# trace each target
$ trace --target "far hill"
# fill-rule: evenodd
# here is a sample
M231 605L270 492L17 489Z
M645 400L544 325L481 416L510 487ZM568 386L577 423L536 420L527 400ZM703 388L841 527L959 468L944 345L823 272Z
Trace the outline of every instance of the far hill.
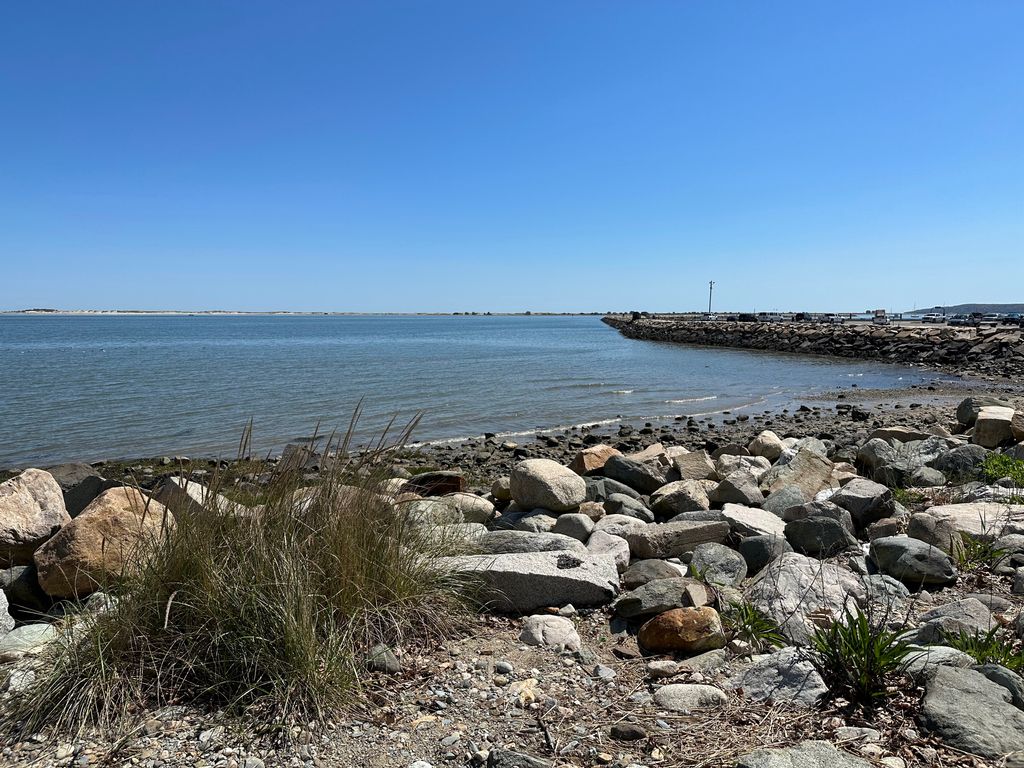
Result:
M1024 303L1008 304L997 304L965 303L965 304L929 307L911 310L903 314L943 313L948 314L967 314L978 312L985 314L990 313L1024 313Z

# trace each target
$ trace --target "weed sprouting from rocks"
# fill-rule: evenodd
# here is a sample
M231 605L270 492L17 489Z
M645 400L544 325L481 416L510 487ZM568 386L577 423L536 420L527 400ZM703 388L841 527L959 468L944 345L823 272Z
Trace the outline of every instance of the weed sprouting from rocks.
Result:
M986 632L977 632L971 633L964 631L946 634L946 644L971 656L980 664L998 664L1018 673L1024 670L1024 649L1015 648L1012 642L1007 641L1000 631L1000 627L996 626Z
M903 668L909 654L917 648L902 636L902 632L887 629L883 623L872 621L868 614L847 608L845 619L832 622L827 628L819 628L811 637L811 646L816 663L822 676L832 684L833 689L842 691L861 704L872 706L888 695L890 684Z

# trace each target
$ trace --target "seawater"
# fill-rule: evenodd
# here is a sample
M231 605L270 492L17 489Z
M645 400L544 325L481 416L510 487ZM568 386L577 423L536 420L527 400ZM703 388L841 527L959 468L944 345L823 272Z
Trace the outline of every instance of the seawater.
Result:
M929 381L932 375L916 369L877 363L684 346L626 339L595 317L196 315L0 315L0 467L174 454L231 457L250 417L254 422L254 447L264 453L310 435L319 423L321 432L345 428L356 405L362 403L361 435L369 437L395 416L400 424L422 411L416 440L454 440L495 432L512 436L572 425L663 420L680 415L759 411L856 382L864 388L895 388Z

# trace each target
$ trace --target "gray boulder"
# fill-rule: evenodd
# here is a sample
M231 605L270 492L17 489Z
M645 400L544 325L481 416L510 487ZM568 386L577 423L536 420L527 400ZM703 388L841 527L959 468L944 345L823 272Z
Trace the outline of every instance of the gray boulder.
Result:
M947 554L941 550L917 539L900 536L876 538L870 545L870 556L881 572L891 576L914 588L929 586L943 586L955 583L957 576L957 572Z
M946 476L939 470L926 466L916 469L911 473L907 481L908 486L912 488L923 488L944 486L947 481Z
M524 613L543 607L571 605L579 607L601 606L609 603L617 595L619 581L617 568L613 557L585 552L564 551L491 555L476 555L440 559L440 563L451 570L480 578L483 588L482 595L495 609Z
M938 666L950 666L962 668L970 668L976 665L974 658L960 650L941 645L929 645L912 652L908 655L903 668L910 677L916 681L926 680Z
M721 511L722 516L728 523L732 531L739 536L767 535L784 535L785 523L781 518L770 512L761 509L735 504L726 504Z
M609 458L602 469L604 476L622 483L643 494L653 493L667 482L665 470L660 465L646 463L620 455L616 455Z
M1024 750L1024 712L1013 706L1011 694L1007 689L976 671L947 666L938 666L932 673L927 683L921 714L922 723L927 729L936 733L951 747L986 758L999 759L1011 753Z
M651 559L637 561L628 567L623 574L623 584L626 589L633 590L655 580L679 578L686 575L686 566L677 565L663 560Z
M781 517L787 509L807 503L810 499L801 489L795 486L785 486L767 496L762 506L763 509Z
M830 501L840 507L849 511L857 529L863 529L876 520L892 516L894 511L894 499L891 490L885 486L863 478L857 478L848 483L831 497Z
M715 504L738 504L746 506L758 507L764 502L765 498L752 474L746 470L741 469L733 472L724 478L708 495L709 500Z
M697 545L708 542L723 542L729 533L729 524L722 522L679 522L677 523L652 524L624 531L622 534L629 544L631 553L638 558L655 558L662 559L679 556L691 552Z
M749 574L755 574L759 572L773 560L785 553L793 551L792 547L784 537L776 534L762 534L741 539L738 546L738 551L747 564L747 570Z
M828 692L828 688L808 657L798 648L790 647L756 658L751 665L729 679L727 687L731 689L742 689L745 697L759 701L770 699L777 703L787 703L811 708Z
M56 480L62 491L67 512L72 518L78 515L93 500L111 485L89 464L71 463L49 467L46 471Z
M585 480L567 467L548 459L528 459L515 464L510 476L510 490L513 500L521 507L530 509L541 508L557 512L572 511L585 501L587 496Z
M858 547L858 541L837 519L823 516L815 516L788 522L785 528L785 537L796 552L819 558L826 558L848 549Z
M656 519L654 513L644 505L642 501L633 498L624 494L612 493L604 503L605 512L609 515L619 514L634 517L645 522L652 522Z
M653 511L661 515L669 517L688 512L710 510L710 502L707 491L702 480L683 480L665 484L651 495L651 504Z
M715 463L704 450L675 456L672 464L682 480L718 480Z
M629 565L630 559L630 553L628 543L623 539L605 532L595 530L588 539L586 546L589 553L600 555L607 555L613 558L619 571L625 571Z
M712 686L700 684L684 684L680 683L661 686L654 694L654 702L656 706L662 709L675 712L688 712L695 709L723 707L727 701L727 695L719 689Z
M914 513L910 518L907 529L907 535L924 542L949 554L963 551L963 541L961 535L953 524L948 520L924 513Z
M999 664L990 663L971 667L974 671L981 673L988 679L1006 689L1011 694L1011 702L1016 708L1024 710L1024 679L1018 674Z
M871 768L872 764L865 760L838 749L827 741L806 741L792 747L773 749L760 749L739 757L736 763L736 768Z
M928 466L942 473L948 479L958 480L971 479L976 477L990 451L979 445L968 444L955 447L941 453L929 462Z
M674 578L664 578L651 581L631 591L620 596L615 605L615 614L628 619L657 615L676 608L689 607L703 607L713 600L713 595L702 583L694 579L678 576Z
M690 564L692 570L708 583L715 585L734 587L740 584L746 576L747 568L745 560L738 552L720 543L709 542L697 546L693 551Z
M921 644L942 644L948 637L963 634L971 636L988 632L995 624L995 619L987 606L973 598L964 598L934 608L921 614L918 619L921 624L916 633L916 641Z
M551 533L567 536L581 542L586 543L593 532L595 524L587 515L575 513L559 515Z
M0 570L0 589L6 597L13 615L25 618L37 616L49 610L53 601L40 587L35 566L16 566L6 569Z

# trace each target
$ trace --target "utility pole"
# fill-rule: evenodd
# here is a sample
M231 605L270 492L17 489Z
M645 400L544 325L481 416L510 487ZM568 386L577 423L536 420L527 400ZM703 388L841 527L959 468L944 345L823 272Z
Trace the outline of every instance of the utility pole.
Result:
M715 284L713 280L709 282L709 295L708 314L710 315L712 311L712 297L714 284Z

